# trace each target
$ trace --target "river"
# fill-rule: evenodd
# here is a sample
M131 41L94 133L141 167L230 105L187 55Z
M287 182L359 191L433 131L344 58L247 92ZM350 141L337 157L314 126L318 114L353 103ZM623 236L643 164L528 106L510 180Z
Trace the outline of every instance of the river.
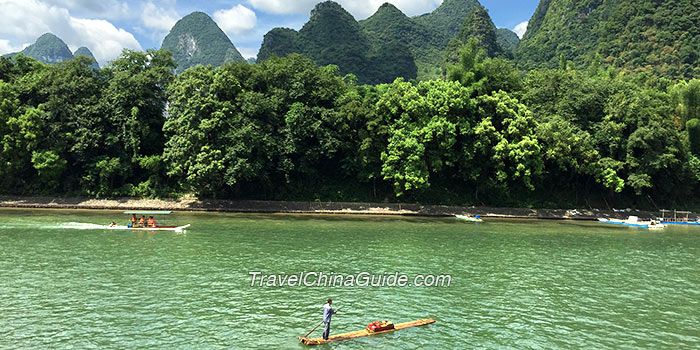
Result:
M672 227L659 231L609 226L593 222L492 220L476 225L447 218L180 213L174 216L179 224L189 223L193 226L185 232L130 232L107 230L95 225L125 221L126 215L109 211L21 210L0 209L0 349L129 349L230 348L305 349L296 340L320 321L322 306L330 296L342 310L332 318L332 334L361 329L374 320L390 320L397 323L432 317L435 324L325 345L321 349L393 348L398 349L502 348L525 349L581 348L610 349L671 349L700 347L700 228ZM330 273L346 276L364 273L384 276L399 273L412 280L417 275L449 275L449 286L320 287L251 285L253 273L272 274Z

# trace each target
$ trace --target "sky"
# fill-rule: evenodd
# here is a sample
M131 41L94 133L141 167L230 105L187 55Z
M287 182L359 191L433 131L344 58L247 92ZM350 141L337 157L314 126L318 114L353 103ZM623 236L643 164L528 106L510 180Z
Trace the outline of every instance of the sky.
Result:
M244 57L249 58L256 56L265 34L272 28L279 27L299 29L308 21L310 11L320 0L212 0L206 1L180 0L0 0L0 14L4 17L0 26L0 55L21 50L32 43L42 34L50 32L63 39L72 51L84 45L92 51L101 66L118 57L124 47L135 50L159 49L163 39L178 19L194 11L201 11L209 14L228 36ZM496 26L513 30L521 36L525 32L528 22L540 0L479 0L488 10ZM430 12L439 6L442 0L336 0L358 20L368 18L385 2L390 2L410 17Z

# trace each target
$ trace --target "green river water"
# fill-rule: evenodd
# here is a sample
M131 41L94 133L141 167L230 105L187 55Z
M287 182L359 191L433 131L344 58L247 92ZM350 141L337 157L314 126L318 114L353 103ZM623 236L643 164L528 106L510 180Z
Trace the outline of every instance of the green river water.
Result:
M435 324L325 345L319 349L393 348L398 349L672 349L700 347L700 228L673 227L658 231L606 226L593 222L489 220L479 225L450 219L386 217L179 213L176 221L193 225L188 231L147 233L107 230L93 225L126 219L121 213L104 211L0 210L0 349L306 349L296 341L321 320L321 307L330 296L342 310L333 317L332 333L360 330L374 320L387 319L397 323L432 317ZM344 274L397 272L411 276L422 274L444 274L452 277L450 287L251 287L251 271L271 274L313 272Z

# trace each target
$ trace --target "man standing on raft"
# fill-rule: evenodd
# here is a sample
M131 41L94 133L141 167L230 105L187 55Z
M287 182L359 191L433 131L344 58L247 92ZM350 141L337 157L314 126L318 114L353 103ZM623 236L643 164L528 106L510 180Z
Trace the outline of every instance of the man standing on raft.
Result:
M323 306L323 323L325 323L325 326L323 334L323 338L324 340L328 340L330 331L330 327L331 319L332 315L338 312L338 310L333 310L331 307L332 303L332 299L328 298L328 303Z

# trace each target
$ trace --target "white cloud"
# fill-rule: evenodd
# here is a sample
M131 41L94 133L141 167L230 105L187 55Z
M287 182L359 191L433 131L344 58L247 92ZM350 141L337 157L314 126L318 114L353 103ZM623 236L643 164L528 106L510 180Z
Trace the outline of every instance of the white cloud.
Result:
M372 15L383 3L388 2L393 4L408 16L413 16L429 12L436 8L441 4L443 0L337 0L341 5L357 19L364 19ZM308 14L320 0L301 0L297 1L281 0L248 0L252 7L265 12L275 14Z
M122 19L130 17L128 2L116 0L102 0L98 1L92 0L43 0L47 4L65 8L69 8L74 15L97 17L105 19Z
M300 0L296 1L282 0L248 0L249 4L256 9L273 14L304 14L310 11L319 0Z
M522 39L527 29L529 21L528 23L528 20L517 25L513 30L518 36L521 40Z
M230 9L217 11L213 14L213 18L220 28L230 36L235 36L241 33L255 28L257 21L257 16L253 11L246 7L239 4Z
M25 44L17 46L12 45L8 40L0 39L0 55L11 53L18 52L22 50L27 46L30 44Z
M141 46L132 34L121 28L117 28L107 20L87 19L73 17L66 8L50 5L40 0L0 0L0 11L3 15L3 24L0 28L0 37L9 39L8 45L18 46L19 43L33 42L42 34L50 32L58 36L73 50L81 46L86 46L92 51L100 65L104 65L109 61L118 57L124 47L141 51Z
M254 58L256 58L258 53L258 49L256 48L242 47L237 47L238 50L245 59Z
M149 1L143 5L141 16L141 19L144 25L149 28L167 32L173 27L180 17L175 9L174 4L165 8L156 6L153 2Z
M442 0L365 0L361 1L349 0L341 0L339 3L358 20L367 18L376 12L381 5L388 2L395 6L408 16L414 16L430 12L439 6L442 2Z
M141 51L141 47L132 34L122 29L118 29L108 22L104 20L81 19L73 18L71 21L71 26L77 36L70 36L70 40L64 38L73 51L81 46L86 46L90 49L100 65L104 66L109 61L117 58L124 48L128 48Z

